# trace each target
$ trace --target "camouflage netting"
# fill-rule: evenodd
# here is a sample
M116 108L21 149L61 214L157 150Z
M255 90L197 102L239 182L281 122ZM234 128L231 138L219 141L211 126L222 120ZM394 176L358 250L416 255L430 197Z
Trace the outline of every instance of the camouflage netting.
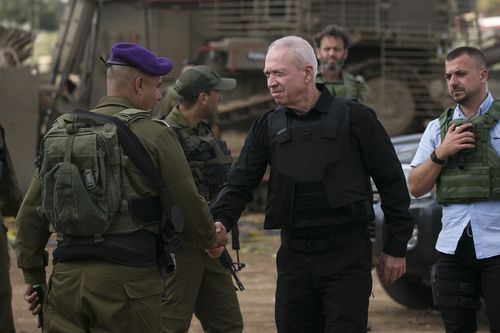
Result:
M32 32L27 31L16 28L4 27L0 26L0 68L9 67L18 67L22 65L24 61L32 55L34 38Z

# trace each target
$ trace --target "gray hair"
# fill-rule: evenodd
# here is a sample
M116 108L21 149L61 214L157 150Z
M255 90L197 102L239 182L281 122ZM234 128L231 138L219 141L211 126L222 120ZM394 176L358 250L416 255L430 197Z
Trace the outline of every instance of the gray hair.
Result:
M314 51L312 45L304 39L298 36L286 36L272 42L268 48L267 52L269 53L272 49L287 48L289 49L296 62L297 67L301 69L307 65L311 65L313 68L313 78L316 78L317 72L317 59Z

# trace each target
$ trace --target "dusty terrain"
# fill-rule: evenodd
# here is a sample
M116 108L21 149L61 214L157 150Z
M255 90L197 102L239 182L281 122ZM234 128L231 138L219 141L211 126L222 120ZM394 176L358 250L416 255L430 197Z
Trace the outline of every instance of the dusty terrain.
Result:
M275 253L279 246L279 238L275 232L264 232L252 221L250 220L243 224L241 235L242 250L240 255L247 267L238 275L247 289L238 293L245 324L245 332L267 333L276 331L274 324L274 294L276 278L275 261ZM410 333L432 332L433 333L444 332L438 313L431 311L420 311L407 309L397 304L388 297L383 290L374 272L374 281L373 296L370 303L369 318L372 327L371 332L387 332ZM36 328L36 319L29 314L22 299L22 291L23 285L21 272L15 267L15 258L11 258L11 278L14 289L13 294L13 307L17 331L26 333L39 332ZM194 319L189 333L202 333L199 323ZM480 332L488 332L487 327L483 322Z

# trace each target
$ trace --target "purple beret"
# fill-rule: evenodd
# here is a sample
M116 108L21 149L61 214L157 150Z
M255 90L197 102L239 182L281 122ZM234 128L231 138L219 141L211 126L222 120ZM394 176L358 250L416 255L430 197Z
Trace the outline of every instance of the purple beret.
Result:
M172 69L173 65L170 59L161 57L157 57L150 51L137 44L124 42L120 42L113 45L110 57L106 64L111 65L115 65L130 66L138 69L147 74L155 76L162 76L168 74Z

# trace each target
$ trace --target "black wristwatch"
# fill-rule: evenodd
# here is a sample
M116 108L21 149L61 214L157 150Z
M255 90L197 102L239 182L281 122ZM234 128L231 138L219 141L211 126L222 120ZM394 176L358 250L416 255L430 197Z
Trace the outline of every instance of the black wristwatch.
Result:
M433 162L437 164L442 165L445 163L445 160L439 159L436 155L435 151L434 149L430 155L430 158Z

